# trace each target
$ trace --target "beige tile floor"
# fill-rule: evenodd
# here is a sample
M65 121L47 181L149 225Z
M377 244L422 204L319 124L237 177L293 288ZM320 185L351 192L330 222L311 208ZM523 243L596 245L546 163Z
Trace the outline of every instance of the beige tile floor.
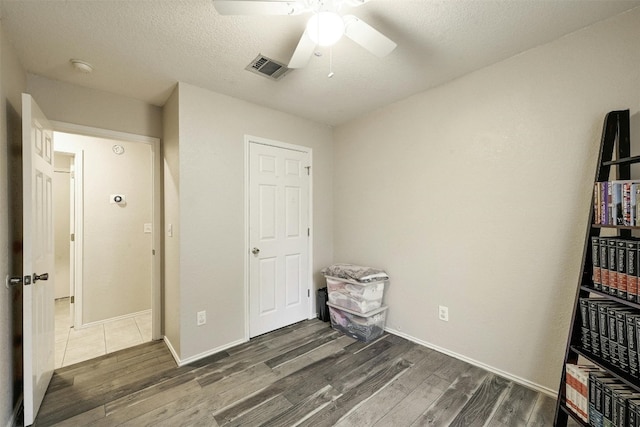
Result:
M151 340L151 313L130 318L113 321L98 325L77 330L71 327L68 298L55 300L55 339L56 343L55 360L55 367L58 368L94 358L99 356L146 342Z

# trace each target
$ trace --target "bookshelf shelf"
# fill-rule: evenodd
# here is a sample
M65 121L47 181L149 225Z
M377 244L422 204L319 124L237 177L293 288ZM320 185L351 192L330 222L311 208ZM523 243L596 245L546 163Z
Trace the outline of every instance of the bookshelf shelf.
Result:
M640 310L640 303L636 303L619 297L603 291L597 290L590 286L581 286L581 289L590 293L596 294L607 298L611 300L627 306L633 308Z
M602 162L603 167L604 166L608 166L627 165L638 163L640 163L640 156L632 156L634 157L629 157L621 158L617 160L606 161Z
M633 377L626 372L615 366L603 359L577 346L572 346L572 350L592 363L598 365L598 366L637 391L640 392L640 383L637 378Z
M629 230L640 230L640 226L632 226L612 225L592 224L591 227L598 229L606 228L607 229Z
M630 110L611 111L605 117L596 172L592 183L596 191L592 200L583 248L581 270L576 291L561 377L554 422L554 426L565 427L570 419L579 425L586 426L590 425L573 412L572 407L580 408L578 412L586 412L597 421L618 416L618 412L606 414L602 400L595 398L602 390L607 389L609 397L617 392L607 387L628 387L628 393L636 393L640 398L640 378L635 376L640 369L629 362L638 359L636 341L624 343L630 327L634 326L636 316L640 319L640 298L637 303L607 292L606 288L610 285L617 289L618 273L624 278L620 290L622 297L628 291L635 295L628 284L637 274L632 277L631 273L619 271L617 263L609 263L609 256L617 257L618 250L626 250L627 241L632 248L632 232L640 230L640 226L628 226L597 224L601 218L600 213L611 216L617 206L610 200L603 200L598 191L603 183L610 181L627 181L631 179L631 164L640 164L640 156L631 156L630 131ZM593 381L587 380L577 367L571 366L571 385L567 387L567 365L577 365L579 356L598 368L604 373L587 373L586 377L593 376ZM629 418L633 403L619 396L615 401L619 408L624 407L628 409L624 416ZM584 387L591 390L593 385L599 392L588 395L589 408L584 405ZM594 278L599 285L601 277L605 291L594 289ZM630 334L640 339L640 325L638 333ZM613 278L611 285L607 281L610 273ZM627 259L628 251L625 256L619 255L623 261ZM624 261L628 264L636 266L636 262ZM601 209L609 209L608 202L612 207L610 212ZM606 386L614 382L620 386ZM598 241L604 241L603 246L599 245ZM604 374L608 379L599 379ZM637 254L640 259L640 247ZM613 381L606 384L601 381ZM604 253L599 249L604 246ZM599 329L601 322L604 328ZM619 333L617 327L622 327Z

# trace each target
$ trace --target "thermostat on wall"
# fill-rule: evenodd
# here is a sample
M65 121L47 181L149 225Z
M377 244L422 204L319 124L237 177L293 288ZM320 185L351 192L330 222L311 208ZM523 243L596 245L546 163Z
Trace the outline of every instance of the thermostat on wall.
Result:
M110 196L110 203L113 204L123 205L127 202L126 201L125 195L121 194L113 194L111 195Z

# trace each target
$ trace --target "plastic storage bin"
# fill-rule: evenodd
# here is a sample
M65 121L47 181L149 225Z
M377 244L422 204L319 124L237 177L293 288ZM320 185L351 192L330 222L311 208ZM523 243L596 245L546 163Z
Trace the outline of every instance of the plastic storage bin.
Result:
M386 317L387 306L381 307L367 314L363 314L351 311L328 303L332 328L360 341L367 342L371 341L379 337L383 334Z
M381 281L368 283L361 283L345 279L326 276L329 303L358 313L368 313L381 307L385 288L385 282Z

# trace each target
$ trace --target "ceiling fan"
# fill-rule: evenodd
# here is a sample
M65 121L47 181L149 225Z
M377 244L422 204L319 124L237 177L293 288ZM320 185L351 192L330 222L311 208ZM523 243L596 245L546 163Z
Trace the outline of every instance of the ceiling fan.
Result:
M378 57L384 57L394 50L397 44L381 33L354 15L339 15L342 7L357 7L371 0L298 0L290 1L268 0L213 0L214 7L222 15L298 15L309 12L313 13L307 24L306 28L288 64L288 68L302 68L306 65L318 46L330 46L334 44L344 35Z

